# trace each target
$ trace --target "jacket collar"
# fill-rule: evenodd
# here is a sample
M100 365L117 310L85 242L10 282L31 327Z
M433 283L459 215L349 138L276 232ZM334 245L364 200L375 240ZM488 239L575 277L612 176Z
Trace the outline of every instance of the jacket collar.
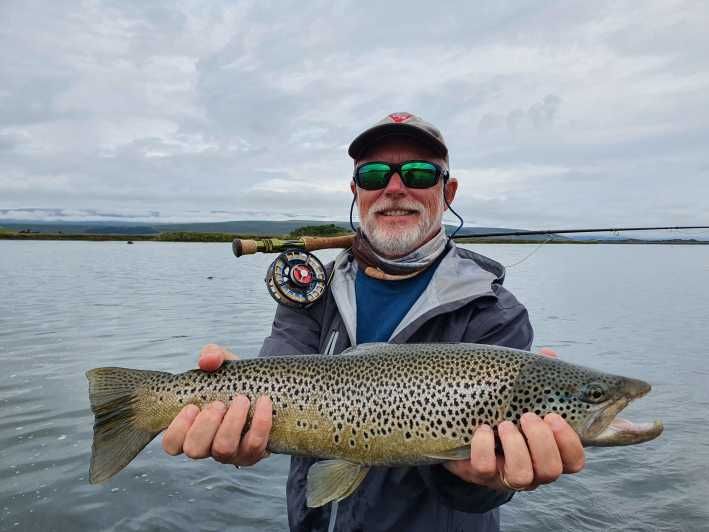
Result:
M438 314L452 311L465 305L475 299L486 296L496 297L492 288L493 283L502 284L505 273L504 267L495 261L458 247L450 240L443 258L426 288L401 321L388 341L396 343L403 343L417 330L420 324ZM334 299L344 323L352 346L356 346L356 306L355 283L357 264L348 251L344 251L336 257L334 264L334 273L330 287Z

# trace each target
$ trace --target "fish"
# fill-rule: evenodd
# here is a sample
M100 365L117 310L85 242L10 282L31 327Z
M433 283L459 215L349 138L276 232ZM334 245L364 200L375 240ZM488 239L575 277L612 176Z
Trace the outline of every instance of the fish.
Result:
M519 425L521 416L527 411L542 416L554 412L562 416L579 436L583 446L616 446L642 443L658 437L664 429L661 422L632 423L616 416L632 401L647 394L652 387L645 381L609 374L526 351L492 345L459 343L405 344L372 343L351 348L338 355L290 355L227 361L215 372L192 370L177 375L166 372L107 367L88 370L90 405L95 417L89 480L92 484L104 482L126 467L152 439L162 432L185 405L194 404L201 408L216 400L229 404L239 393L249 397L252 406L247 418L246 431L258 396L269 396L273 405L273 422L268 444L269 452L319 458L308 471L306 490L307 505L316 507L346 498L358 488L372 466L416 466L469 458L474 429L484 423L495 428L506 419Z

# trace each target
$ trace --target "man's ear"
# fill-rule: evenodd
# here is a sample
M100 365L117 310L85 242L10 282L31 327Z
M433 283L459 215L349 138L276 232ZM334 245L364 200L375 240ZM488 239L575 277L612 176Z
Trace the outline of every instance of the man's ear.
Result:
M356 185L354 180L352 180L350 184L350 187L353 194L354 195L356 196Z
M444 193L445 199L449 205L454 201L456 194L458 186L458 180L454 177L450 177L444 184Z

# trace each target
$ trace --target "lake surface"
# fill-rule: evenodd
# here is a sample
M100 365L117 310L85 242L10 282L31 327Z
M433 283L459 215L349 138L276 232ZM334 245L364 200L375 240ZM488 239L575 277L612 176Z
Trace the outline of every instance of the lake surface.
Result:
M166 456L157 438L121 473L105 485L91 486L87 479L93 419L88 407L86 369L109 365L180 372L194 367L201 347L210 341L225 345L244 357L255 356L270 326L275 306L262 281L271 256L258 255L234 260L228 244L53 242L0 241L0 530L74 531L79 530L286 530L285 491L288 457L276 455L250 468L235 469L209 460L196 461ZM625 448L587 449L587 469L530 493L521 493L501 509L503 531L595 530L690 531L708 530L709 460L709 374L707 359L709 340L709 246L547 245L508 272L506 284L528 308L535 328L535 347L552 346L563 359L652 382L653 393L627 408L627 417L634 420L663 419L666 429L660 440ZM505 264L513 264L535 250L533 245L482 245L474 249ZM318 252L324 262L335 252Z

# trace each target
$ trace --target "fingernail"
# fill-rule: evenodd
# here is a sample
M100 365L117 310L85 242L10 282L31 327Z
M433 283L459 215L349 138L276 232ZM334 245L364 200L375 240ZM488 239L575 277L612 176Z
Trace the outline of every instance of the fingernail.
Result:
M184 409L185 415L186 415L190 418L194 418L199 414L200 410L199 406L192 404L188 404Z
M262 403L266 402L270 403L271 401L269 397L264 395L262 395L257 398L257 404L259 403L264 404Z
M556 431L563 429L566 423L560 415L556 414L550 414L546 417L548 418L552 429Z
M243 407L249 408L250 404L250 400L248 396L242 394L238 394L234 401L239 401Z
M512 423L509 421L504 421L498 425L498 433L499 435L503 435L507 433L511 428Z
M531 412L527 412L523 414L521 418L521 422L526 425L527 424L536 423L540 421L539 417L535 414Z
M551 348L548 347L544 347L540 349L540 354L541 354L548 357L556 358L557 354L555 350Z
M492 430L490 426L486 424L480 424L482 425L478 426L476 430L478 431L485 432L492 432Z
M226 410L226 407L224 403L220 401L213 401L209 406L209 408L216 409L214 410L222 411Z

